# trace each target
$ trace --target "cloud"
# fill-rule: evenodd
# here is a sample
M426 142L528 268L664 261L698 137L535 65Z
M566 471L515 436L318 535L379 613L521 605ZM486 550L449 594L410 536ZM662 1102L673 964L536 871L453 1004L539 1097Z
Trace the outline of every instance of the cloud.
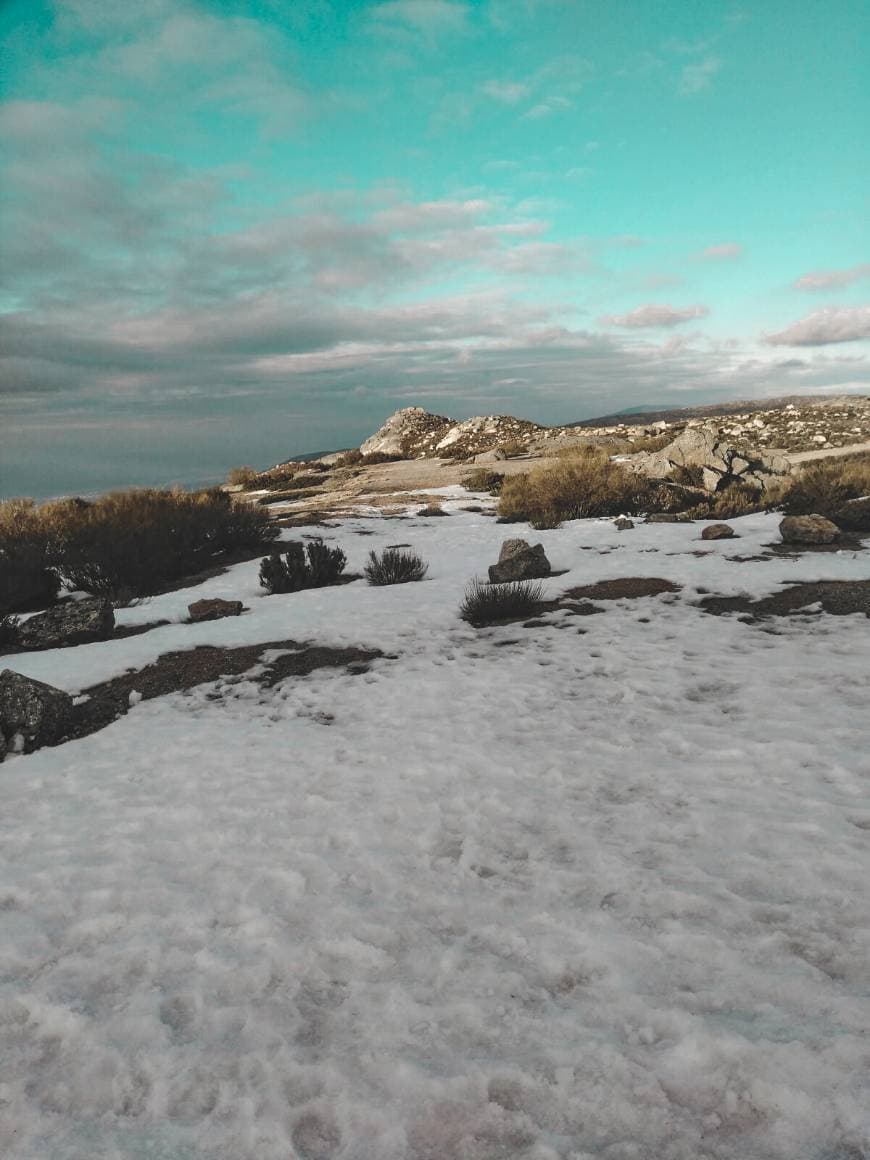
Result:
M482 85L482 90L486 95L499 102L511 105L515 104L529 95L530 89L528 85L522 83L491 80Z
M387 0L387 2L378 4L368 10L367 17L376 30L389 33L398 29L411 30L431 38L444 34L461 33L467 29L468 7L452 0Z
M697 261L728 261L738 259L743 253L743 248L738 242L730 242L715 245L708 247L694 256Z
M713 78L722 69L722 62L718 57L709 56L700 61L688 64L682 69L678 90L679 94L683 96L693 95L709 88Z
M818 346L855 341L870 337L870 305L854 307L831 307L816 311L779 332L763 335L763 341L769 345Z
M864 263L847 269L824 271L814 271L801 276L794 283L792 288L805 291L816 292L842 288L866 279L870 277L870 263Z
M645 304L626 314L605 316L600 319L601 325L632 328L672 327L694 319L706 317L710 311L705 305L695 305L682 308L677 308L664 304Z
M537 120L551 115L557 112L562 112L573 107L573 102L568 98L561 96L551 96L533 106L523 114L523 120Z

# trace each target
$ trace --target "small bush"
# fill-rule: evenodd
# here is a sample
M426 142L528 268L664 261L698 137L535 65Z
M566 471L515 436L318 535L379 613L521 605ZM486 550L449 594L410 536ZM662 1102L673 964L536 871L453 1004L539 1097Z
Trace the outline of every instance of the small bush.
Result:
M660 451L670 444L677 437L678 431L674 430L669 430L658 434L642 436L630 441L630 444L632 453L639 452L645 452L650 453Z
M364 466L370 466L399 461L403 460L406 456L382 452L372 452L361 456L359 463Z
M379 557L373 550L369 554L369 560L364 569L369 585L382 586L423 580L428 570L428 566L416 553L388 547Z
M814 462L805 467L792 481L783 499L783 509L787 515L820 514L830 519L844 529L856 531L870 531L870 455L863 454L854 456L830 458Z
M460 610L461 618L476 626L535 615L543 601L543 588L540 583L532 581L517 581L494 585L475 579L467 586Z
M500 444L498 449L503 453L506 458L514 458L522 455L526 453L527 447L525 443L518 439L511 439Z
M53 603L57 598L61 580L52 566L50 537L40 511L31 500L10 500L0 504L0 612L35 610Z
M478 468L462 480L462 487L471 492L485 492L493 496L498 496L501 492L505 476L501 473L487 470L483 468Z
M335 463L335 466L341 468L360 465L364 458L362 452L357 448L345 451Z
M257 480L258 474L254 468L248 465L237 467L230 470L227 477L227 482L232 485L240 485L245 488L251 488Z
M507 477L502 485L498 513L503 522L528 521L535 529L555 528L565 519L614 516L653 510L669 510L660 505L675 502L673 492L662 489L643 476L612 462L607 453L598 448L587 446L563 457L553 466L538 468L527 474Z
M305 545L300 541L291 541L280 552L276 551L261 561L259 575L260 583L270 594L291 593L304 589L327 586L336 582L346 565L346 557L341 549L328 547L322 540L316 539Z
M0 649L7 647L16 645L18 642L18 637L20 622L16 616L8 615L0 615Z
M421 509L418 514L419 516L430 517L446 517L449 513L445 512L440 505L434 503L426 506Z

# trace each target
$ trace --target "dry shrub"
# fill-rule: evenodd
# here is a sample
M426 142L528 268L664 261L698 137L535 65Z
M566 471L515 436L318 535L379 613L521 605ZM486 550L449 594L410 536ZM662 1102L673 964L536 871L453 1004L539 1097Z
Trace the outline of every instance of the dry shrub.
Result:
M44 506L40 514L48 532L57 569L70 587L112 597L120 593L136 596L151 595L233 553L266 547L279 533L265 512L245 504L235 504L228 494L216 488L193 493L148 489L109 493L94 502L62 501Z
M361 465L364 457L362 453L358 448L346 450L336 461L335 466L340 468Z
M654 435L640 436L630 441L631 451L652 453L662 450L677 438L678 430L670 430Z
M484 468L478 468L462 480L462 486L467 490L473 492L485 492L493 496L499 495L505 478L504 474L488 470Z
M792 480L783 500L783 509L788 515L819 514L830 519L844 529L856 531L870 531L870 455L865 453L853 456L829 458L809 464Z
M227 475L227 482L232 485L239 485L245 488L250 488L256 483L258 476L257 472L251 465L246 465L232 468Z
M561 457L555 465L538 468L527 474L507 477L502 485L498 513L503 522L527 521L537 529L557 527L563 520L633 514L641 511L672 510L667 504L676 503L672 489L665 489L611 461L608 455L599 448L587 446Z
M50 538L40 511L31 500L16 499L0 503L0 612L36 610L56 601L61 581L52 566Z
M467 587L460 609L460 617L475 626L522 618L533 615L539 610L544 597L542 584L532 581L517 581L491 585L475 578Z
M364 569L369 585L380 586L419 581L423 579L428 570L428 566L416 552L387 547L379 557L373 550L369 554L369 560Z
M400 461L407 457L401 455L382 452L372 452L361 456L361 458L358 462L363 466L371 466L386 463Z
M260 583L270 594L295 592L304 589L327 586L337 581L346 564L346 555L338 548L330 548L320 539L315 539L305 545L300 541L292 541L261 561L259 575Z
M526 444L522 441L518 439L509 439L499 445L498 449L503 453L506 458L514 458L525 454L527 450Z

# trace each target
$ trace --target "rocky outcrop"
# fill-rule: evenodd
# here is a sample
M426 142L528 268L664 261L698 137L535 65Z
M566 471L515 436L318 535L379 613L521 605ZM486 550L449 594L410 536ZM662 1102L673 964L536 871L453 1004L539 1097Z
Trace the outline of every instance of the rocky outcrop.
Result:
M836 524L821 515L815 514L810 515L786 516L779 525L779 529L783 542L797 544L825 544L832 543L840 537L840 530Z
M109 602L98 598L67 602L31 617L20 623L17 634L17 644L24 649L49 649L110 639L114 634L115 621L113 609Z
M245 607L241 601L230 601L219 598L202 599L188 605L189 620L193 623L215 620L227 617L240 615Z
M0 731L9 750L29 752L44 745L56 743L64 737L72 724L73 708L72 698L66 692L7 669L0 673Z
M523 539L516 538L503 541L498 563L489 567L489 579L491 583L505 583L513 581L547 577L551 572L551 566L547 558L542 543L532 546Z
M377 453L415 458L422 454L424 447L433 448L455 423L453 419L429 413L419 407L410 407L399 410L389 417L379 430L360 446L360 450L364 455Z
M360 450L363 454L381 453L412 458L436 458L469 459L483 454L493 459L506 457L505 447L513 454L520 453L537 440L565 433L567 428L545 428L529 421L503 415L479 416L460 421L429 413L417 406L396 411L378 431L361 445Z
M763 491L773 479L789 474L792 468L784 456L737 447L713 425L686 428L668 445L658 451L642 452L626 457L623 461L626 467L653 478L668 478L678 469L693 469L700 474L700 482L707 491L720 491L735 484L747 485Z

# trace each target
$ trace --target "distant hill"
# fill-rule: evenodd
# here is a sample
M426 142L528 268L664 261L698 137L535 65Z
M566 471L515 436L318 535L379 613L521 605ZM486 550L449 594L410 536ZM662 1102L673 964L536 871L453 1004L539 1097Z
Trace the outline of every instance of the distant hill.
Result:
M586 419L565 425L571 427L595 427L610 426L628 422L636 415L638 423L648 424L661 421L676 422L697 418L781 409L791 404L803 407L817 405L835 405L861 398L861 396L839 396L785 396L765 399L743 400L681 408L655 405L638 405L602 416Z

